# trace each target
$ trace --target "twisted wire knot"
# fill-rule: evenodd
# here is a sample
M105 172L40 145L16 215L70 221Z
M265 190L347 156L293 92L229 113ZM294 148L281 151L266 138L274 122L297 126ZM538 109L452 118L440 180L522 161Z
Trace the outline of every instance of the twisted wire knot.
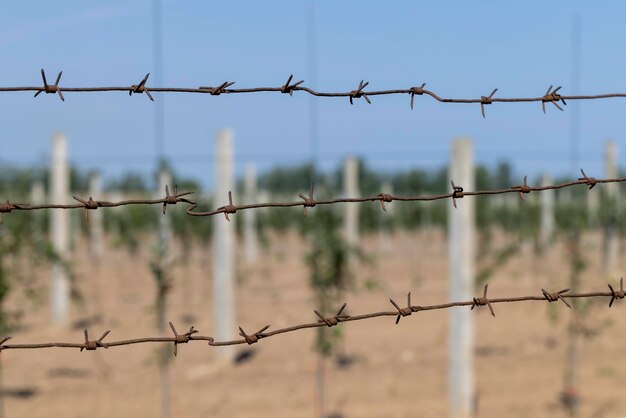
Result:
M411 307L411 291L407 295L407 306L402 308L392 299L390 297L390 303L395 307L398 312L395 323L398 324L402 316L403 317L410 316L414 312L419 311L419 307Z
M251 335L246 334L242 327L239 327L239 335L243 337L248 345L251 345L258 342L258 340L264 337L262 333L270 327L270 325L267 325L261 329L253 334Z
M129 95L132 95L133 93L140 94L145 92L148 98L152 101L154 101L154 99L147 87L145 85L149 77L150 73L147 73L140 83L135 85L135 84L130 87L129 91Z
M292 78L293 80L293 75L294 74L290 75L287 81L281 88L281 93L288 94L292 97L294 89L304 82L304 80L301 80L291 85L290 85Z
M381 207L385 212L386 210L385 203L389 203L393 201L393 197L391 194L385 193L379 193L377 196L380 202L381 206Z
M609 305L610 308L615 300L616 299L623 299L626 295L624 288L623 282L623 278L624 277L620 278L620 289L617 291L615 291L611 284L607 284L610 289L612 296Z
M564 289L560 291L552 293L547 292L546 290L542 288L541 290L544 297L551 303L560 300L568 307L571 308L571 305L564 299L563 294L568 292L570 291L569 287L568 289Z
M584 181L587 186L588 184L590 190L598 183L597 179L593 177L588 177L582 168L581 167L581 172L583 177L577 179L580 181Z
M84 333L85 341L80 349L81 353L84 350L92 351L100 347L108 349L109 348L107 344L101 341L110 333L110 330L106 331L98 340L89 340L88 334L88 330L84 328Z
M347 305L347 303L344 303L335 315L331 317L324 317L321 313L316 310L313 312L320 318L317 322L326 324L329 327L336 326L340 322L350 317L349 315L342 315L343 311Z
M317 203L317 202L314 198L314 183L312 183L310 189L308 197L304 196L303 194L299 194L299 197L304 200L303 209L304 216L307 217L307 207L315 207Z
M452 197L453 205L456 209L457 208L456 199L460 199L464 197L464 191L463 187L457 186L455 184L451 179L451 185L453 190Z
M230 221L228 214L235 214L237 210L237 208L233 203L232 196L232 192L230 191L228 192L229 204L223 206L218 208L218 210L224 213L225 217L227 221Z
M423 95L424 93L424 88L426 84L427 83L424 83L419 87L414 86L410 88L410 90L412 95Z
M541 101L543 113L545 113L545 103L550 102L561 111L564 109L557 104L560 100L564 105L568 105L563 98L558 92L561 88L561 85L554 90L552 90L553 86L551 84L542 99L542 103Z
M417 95L423 95L424 93L424 87L427 83L421 83L423 84L419 87L415 87L415 86L410 88L410 105L412 111L414 107L414 96Z
M194 325L190 327L189 331L183 334L178 334L172 322L169 322L170 327L174 335L175 340L174 343L174 355L177 356L177 345L179 344L188 343L192 338L193 334L197 333L198 331L194 329Z
M15 207L14 205L10 204L8 200L7 199L6 203L0 203L0 213L10 213Z
M191 192L178 193L178 189L176 183L173 190L173 194L170 194L168 185L165 186L165 191L166 195L163 199L163 214L165 214L167 205L175 205L179 202L184 202L192 204L192 202L182 197L192 194Z
M43 67L41 70L41 74L43 82L43 87L35 93L34 97L37 97L41 92L45 92L47 94L53 94L57 93L60 99L64 102L64 97L62 93L61 89L58 85L60 81L63 72L61 70L58 74L55 83L51 85L47 83L47 79Z
M489 96L481 96L481 112L484 119L485 117L485 112L484 107L485 105L489 105L493 103L493 97L495 93L496 93L498 89L496 87Z
M229 82L227 81L216 87L199 87L200 90L206 90L212 95L217 96L223 93L228 93L225 89L231 86L236 83L234 82Z
M372 104L368 97L363 90L369 83L370 82L364 82L364 80L361 80L357 89L355 90L350 91L349 95L349 99L351 106L353 103L353 99L359 98L363 97L368 103L368 104Z
M490 301L487 296L488 287L487 283L484 288L483 296L481 297L474 297L473 299L473 303L471 307L471 311L472 310L477 306L488 306L489 309L493 317L494 316L495 318L495 313L492 306Z
M527 183L527 176L525 176L523 185L516 186L512 186L511 189L514 190L518 190L521 199L524 200L524 194L527 194L531 192L531 188Z
M6 348L4 345L7 341L11 339L12 337L8 336L10 337L5 337L0 340L0 351L1 351Z

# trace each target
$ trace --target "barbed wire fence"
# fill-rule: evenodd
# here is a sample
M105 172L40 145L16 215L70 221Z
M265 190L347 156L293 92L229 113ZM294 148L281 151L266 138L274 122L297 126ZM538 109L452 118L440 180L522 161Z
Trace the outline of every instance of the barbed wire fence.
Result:
M178 187L174 186L172 194L169 187L165 186L165 197L161 199L134 199L115 202L96 200L92 197L84 198L72 196L79 203L71 204L44 204L12 203L8 200L4 203L0 203L0 214L6 214L15 211L28 211L54 209L84 209L86 222L88 219L88 211L103 208L108 208L133 205L163 205L162 213L166 213L167 206L182 203L190 205L185 211L188 216L205 217L224 214L225 218L230 221L229 214L234 214L238 211L255 209L272 208L303 207L303 215L307 217L307 208L318 206L345 203L353 203L380 202L382 210L386 211L385 203L397 202L421 202L443 200L449 199L456 209L456 200L472 196L490 196L514 193L518 193L522 201L527 193L562 189L580 185L588 186L588 190L593 189L597 184L618 183L626 182L626 177L604 179L587 176L581 168L582 177L575 180L558 184L539 186L530 186L526 175L523 184L512 186L508 188L471 191L465 191L462 186L458 185L451 181L452 192L443 194L404 196L382 193L370 196L354 198L338 197L340 198L316 200L314 196L314 185L312 185L307 196L299 194L302 201L282 202L272 202L236 205L233 202L232 192L228 193L228 204L211 211L195 211L199 204L187 198L194 192L186 192L178 193Z
M41 70L43 86L10 86L0 87L0 92L35 92L34 97L42 93L58 95L61 100L65 101L64 93L126 92L130 95L145 93L150 100L154 101L153 93L184 93L207 94L214 96L225 94L245 94L267 92L273 92L292 95L296 92L303 92L317 97L348 98L350 103L354 105L354 100L362 98L371 105L370 97L389 95L410 95L410 108L413 109L415 96L429 96L440 103L473 104L481 104L481 115L485 118L485 106L495 103L527 103L540 102L544 113L546 112L546 103L552 103L558 110L565 110L558 104L567 105L567 101L578 100L592 100L618 98L626 98L626 93L611 93L588 95L564 95L559 93L561 86L555 87L551 84L544 94L540 96L516 97L495 97L497 87L487 96L482 95L478 98L447 98L425 88L426 83L406 88L379 90L365 90L369 82L361 80L356 88L348 91L329 92L319 91L303 86L304 80L293 82L293 75L289 76L285 83L279 86L267 87L231 88L236 82L227 81L215 86L185 87L148 87L149 72L139 83L126 86L66 87L59 85L63 72L59 72L53 85L48 83L44 69Z
M74 348L91 351L101 348L108 348L131 345L151 343L174 343L174 354L177 355L177 345L197 341L206 341L211 346L228 346L244 344L252 345L265 338L306 329L328 326L333 327L340 323L365 320L382 317L396 317L395 324L399 323L400 319L422 311L442 310L457 307L468 307L472 310L477 307L486 306L495 318L495 311L492 304L537 301L557 302L561 301L567 308L572 308L566 299L610 298L609 307L613 305L616 299L623 299L626 295L622 278L620 282L620 289L616 290L609 284L609 291L602 291L582 293L570 293L568 288L553 293L541 288L541 295L516 296L495 298L488 298L488 284L484 285L483 296L475 297L471 300L429 305L412 305L411 300L411 293L407 293L407 305L402 307L392 299L388 301L393 305L394 310L373 312L356 315L350 315L343 313L348 303L344 303L333 316L325 316L316 310L313 311L319 319L315 322L309 322L269 331L270 324L253 333L247 333L240 325L239 332L241 339L226 341L217 341L212 337L208 336L196 335L199 331L192 326L187 332L179 334L172 322L169 323L174 337L147 337L107 342L103 341L111 331L106 331L97 340L90 340L88 330L84 329L84 342L80 343L62 342L51 342L27 344L7 344L11 337L5 337L0 340L0 350L17 349Z

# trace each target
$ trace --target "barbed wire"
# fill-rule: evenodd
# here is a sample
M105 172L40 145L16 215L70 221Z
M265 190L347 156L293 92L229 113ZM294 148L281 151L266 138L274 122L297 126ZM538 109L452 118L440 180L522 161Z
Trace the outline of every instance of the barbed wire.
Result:
M386 211L385 203L396 201L403 202L444 200L451 199L453 206L457 207L456 200L469 196L486 196L513 193L518 193L523 201L524 195L534 192L562 189L579 185L586 185L591 189L598 184L626 182L626 177L605 179L589 178L581 168L582 177L576 180L559 184L540 186L529 186L525 175L523 184L500 189L473 191L466 191L460 186L451 181L452 193L430 195L402 196L385 193L364 197L350 198L343 197L326 200L317 200L314 196L314 185L311 186L308 196L300 194L302 201L282 202L272 202L235 205L233 201L232 192L228 192L228 204L211 211L194 211L199 205L186 197L194 192L188 192L178 193L178 188L174 185L173 194L170 194L169 187L165 187L165 197L161 199L134 199L115 202L95 200L90 196L88 199L72 196L79 203L71 204L44 204L12 203L8 200L4 203L0 203L0 215L16 211L27 211L51 209L85 209L85 220L89 222L88 211L100 208L108 208L132 205L152 205L163 204L162 214L166 214L167 205L175 205L179 203L184 203L189 205L185 212L189 216L203 217L224 214L225 218L230 221L229 215L242 210L251 210L265 208L303 207L303 215L307 217L307 208L324 205L330 205L342 203L351 203L380 202L381 208Z
M265 338L310 328L333 327L340 323L365 320L381 317L396 316L395 324L399 323L400 319L418 312L448 309L455 307L470 306L471 310L477 307L486 306L495 318L493 304L502 303L511 303L533 301L562 302L569 308L573 308L566 299L604 298L610 296L609 307L611 307L616 299L622 299L626 296L622 277L619 290L615 290L612 285L608 284L609 292L569 293L569 288L556 292L551 292L541 289L541 295L517 296L511 297L489 298L487 294L489 284L485 284L482 296L475 297L471 300L429 305L412 305L410 291L407 295L407 305L403 308L391 298L389 300L395 309L390 311L382 311L352 315L344 313L347 303L343 303L335 315L325 316L317 310L312 310L318 318L315 322L309 322L269 331L270 325L266 325L254 333L249 334L239 325L239 333L241 339L222 341L216 341L213 337L197 335L198 331L192 325L186 333L180 335L171 321L169 324L173 333L173 337L147 337L107 342L103 341L109 334L110 330L103 333L99 339L90 341L88 331L84 329L84 342L79 343L63 342L54 342L27 344L6 344L12 337L6 337L0 340L0 350L17 349L74 348L91 351L101 348L107 349L112 347L150 343L174 343L174 355L177 355L177 345L197 341L207 341L209 346L228 346L244 344L252 345Z
M494 89L490 95L467 99L442 97L430 90L425 89L426 83L422 83L419 87L414 86L402 89L375 90L365 91L369 83L361 79L356 89L343 92L322 92L303 86L304 80L292 82L294 75L290 75L285 83L279 86L271 87L229 88L236 83L229 80L215 86L202 86L195 88L167 87L150 87L146 85L149 77L149 73L137 84L126 86L80 87L63 87L59 85L63 71L59 72L54 84L48 84L45 71L41 69L43 86L30 86L0 87L0 92L34 91L36 97L43 92L47 94L57 94L61 100L65 101L63 93L71 92L76 93L111 92L117 91L126 92L130 95L145 93L150 100L154 101L153 93L189 93L208 94L214 96L225 94L240 94L266 92L276 92L293 96L293 92L304 92L317 97L344 97L349 99L350 104L354 104L354 100L362 98L371 105L370 96L395 95L410 95L410 108L413 109L415 96L427 95L441 103L481 104L481 115L485 118L485 106L498 103L540 102L544 113L546 112L545 103L552 103L557 109L564 111L560 104L567 105L568 100L591 100L615 98L626 98L626 93L613 93L590 95L563 95L559 93L561 86L555 88L551 85L543 95L531 97L494 97L498 89Z

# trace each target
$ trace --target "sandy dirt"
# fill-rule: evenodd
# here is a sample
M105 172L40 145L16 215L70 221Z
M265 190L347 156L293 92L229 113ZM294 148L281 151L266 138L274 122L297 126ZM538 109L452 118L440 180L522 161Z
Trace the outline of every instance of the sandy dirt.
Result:
M392 317L342 324L345 339L341 350L355 360L348 368L340 368L333 362L328 368L328 408L349 417L447 417L447 311L420 312L395 323ZM57 348L33 351L11 350L2 353L6 417L160 417L160 398L156 343L85 352ZM172 417L314 417L316 356L312 348L315 330L304 330L263 340L251 347L256 355L240 366L218 362L214 348L198 342L179 346L178 355L171 363ZM486 308L475 309L477 343L475 360L478 410L479 417L566 416L558 401L563 388L568 310L561 303L531 302L495 305L497 317L493 319ZM74 247L73 263L86 303L73 308L72 322L99 315L101 320L89 325L90 335L98 336L107 329L113 330L106 339L114 340L156 335L154 303L155 288L148 264L149 247L132 256L126 249L107 247L107 255L97 266L92 263L85 243ZM375 265L360 269L355 290L345 296L349 314L390 309L389 296L404 303L406 292L412 291L414 305L447 301L447 247L441 231L395 234L391 253L381 253L377 235L365 240L364 249L375 256ZM315 320L312 294L308 287L303 243L296 234L274 239L257 264L238 267L237 306L238 323L251 332L268 323L274 328ZM620 402L626 383L626 338L618 322L626 316L626 301L619 301L609 310L604 299L586 312L586 324L603 329L595 337L583 339L580 371L582 411L584 417L616 417L626 415ZM559 244L537 257L529 245L498 269L489 280L491 297L536 294L543 288L557 290L567 287L569 268L565 247ZM212 335L210 249L194 248L186 263L176 266L168 316L181 331L193 324L204 335ZM31 304L22 321L23 329L14 333L12 342L83 341L81 326L56 329L50 326L47 304L37 307ZM601 273L599 237L584 238L588 266L583 276L584 290L605 290L606 280ZM375 279L378 288L367 291L365 281Z

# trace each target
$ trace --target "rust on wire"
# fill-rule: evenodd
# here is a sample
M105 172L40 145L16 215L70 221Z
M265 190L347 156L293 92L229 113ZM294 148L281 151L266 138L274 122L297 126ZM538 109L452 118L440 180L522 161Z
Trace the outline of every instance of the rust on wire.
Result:
M91 197L84 199L73 195L78 204L49 204L33 205L26 203L0 203L0 215L16 211L26 211L50 209L83 209L86 215L89 210L134 205L151 205L162 204L164 214L167 206L179 203L187 204L186 214L191 216L204 217L222 214L230 222L230 215L242 210L253 210L263 208L274 208L303 207L304 216L307 217L307 209L320 205L329 205L345 203L356 203L379 202L383 211L387 211L385 204L395 201L404 202L433 201L450 199L454 207L457 207L457 199L461 199L467 196L487 196L512 193L518 193L522 199L524 194L549 190L556 190L581 185L588 186L591 190L596 184L626 182L626 177L605 179L589 178L582 169L583 177L568 182L544 186L530 186L526 175L522 185L512 186L508 188L473 191L466 191L460 186L451 181L452 192L443 194L429 195L403 196L381 193L370 196L355 198L348 198L342 197L325 200L317 200L314 196L314 185L311 186L308 196L298 194L302 201L280 202L272 202L236 205L233 202L232 191L228 193L228 204L209 211L197 211L198 203L192 201L186 197L194 192L187 192L179 193L176 185L171 195L168 186L165 187L165 197L161 199L143 199L126 200L115 202L95 200Z
M62 93L59 83L63 71L60 71L54 84L48 84L43 68L42 71L43 86L26 86L0 87L0 92L34 91L36 96L43 92L50 94L58 94L59 98L64 101L64 92L79 93L112 92L116 91L140 94L145 93L151 101L155 101L152 93L185 93L208 94L214 96L225 94L244 94L266 92L275 92L292 96L295 92L305 93L318 97L329 97L334 98L345 97L349 99L350 104L354 104L354 99L363 98L371 105L370 96L395 95L409 94L410 98L410 106L413 110L415 96L421 96L426 95L441 103L481 104L481 115L485 118L485 105L496 103L523 103L540 102L544 113L546 112L546 103L552 103L557 109L564 111L560 104L567 105L566 100L589 100L619 98L626 98L626 93L613 93L589 95L575 95L567 96L559 93L561 86L553 90L552 84L543 96L513 97L493 97L498 89L494 89L490 95L467 99L442 97L433 91L425 89L426 82L419 87L378 90L364 90L370 84L362 79L356 89L346 91L330 92L317 91L303 85L304 79L293 83L293 75L290 75L285 83L277 86L241 88L231 88L236 82L226 81L216 86L184 87L146 87L149 73L139 83L121 86L81 87L63 87Z
M173 324L169 323L174 336L168 337L145 337L118 341L102 342L110 331L106 331L98 340L89 340L88 331L84 329L84 342L78 343L56 342L16 344L7 344L11 337L3 337L0 341L0 350L26 349L67 348L91 351L98 349L149 343L163 343L174 344L174 354L177 355L177 345L204 340L210 346L228 346L246 344L251 345L257 343L262 339L282 334L294 332L304 329L335 326L342 322L360 321L383 317L396 317L396 325L402 317L408 317L415 312L450 309L456 307L468 307L472 310L478 306L487 306L495 318L495 313L492 305L497 303L540 302L546 302L550 303L561 300L568 308L572 308L566 299L583 298L610 298L609 306L613 305L615 299L624 299L623 278L620 282L620 290L616 291L610 284L607 292L569 293L569 288L553 293L541 288L541 293L526 296L498 297L492 298L487 296L488 285L485 285L482 296L465 301L454 301L449 303L417 306L411 304L411 293L407 294L407 307L400 307L393 299L389 299L395 310L389 311L377 311L355 315L343 314L347 303L342 305L335 315L327 317L315 309L314 312L318 319L313 322L307 322L269 331L270 325L266 325L254 333L248 335L240 325L239 332L241 339L226 341L215 341L214 337L198 335L198 331L192 326L185 334L179 334Z

